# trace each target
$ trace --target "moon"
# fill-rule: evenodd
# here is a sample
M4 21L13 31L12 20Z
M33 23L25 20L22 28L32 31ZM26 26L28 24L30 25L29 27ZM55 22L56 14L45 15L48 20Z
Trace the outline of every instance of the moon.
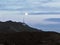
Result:
M25 14L26 15L28 15L27 11Z

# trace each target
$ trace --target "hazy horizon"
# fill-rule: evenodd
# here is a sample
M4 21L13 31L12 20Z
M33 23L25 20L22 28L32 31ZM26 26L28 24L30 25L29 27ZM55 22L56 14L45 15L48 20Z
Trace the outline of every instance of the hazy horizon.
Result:
M22 15L18 15L14 14L16 15L7 15L3 16L5 15L0 16L0 21L6 21L10 20L18 22L23 22L23 16L24 18L24 22L32 27L39 29L41 29L45 31L53 31L60 32L60 15L26 15L28 16Z

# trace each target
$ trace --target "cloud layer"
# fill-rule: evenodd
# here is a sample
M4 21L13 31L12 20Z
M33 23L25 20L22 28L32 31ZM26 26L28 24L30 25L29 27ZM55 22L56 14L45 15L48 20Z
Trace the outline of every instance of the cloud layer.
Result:
M24 12L24 11L31 12L42 12L40 11L45 12L43 11L49 12L47 11L52 12L60 12L60 0L0 0L0 10L12 10Z
M44 20L47 21L58 22L60 23L60 18L51 18Z

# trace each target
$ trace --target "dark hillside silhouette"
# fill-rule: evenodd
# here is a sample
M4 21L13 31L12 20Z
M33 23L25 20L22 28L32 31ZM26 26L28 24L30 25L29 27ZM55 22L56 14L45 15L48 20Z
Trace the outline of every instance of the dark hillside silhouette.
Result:
M60 45L60 33L49 31L44 31L33 28L27 25L28 24L23 25L23 23L19 22L5 21L7 22L0 22L0 45Z
M0 32L6 32L4 33L11 32L17 32L26 31L33 32L38 31L42 31L37 29L36 29L29 26L27 24L23 25L23 23L19 22L14 22L10 21L2 22L0 20Z

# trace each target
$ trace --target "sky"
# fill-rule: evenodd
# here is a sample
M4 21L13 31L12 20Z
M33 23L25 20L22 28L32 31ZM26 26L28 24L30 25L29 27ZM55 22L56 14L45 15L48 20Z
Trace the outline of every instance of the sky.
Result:
M30 26L36 28L41 29L45 31L53 31L60 32L60 0L0 0L0 21L5 21L10 20L19 22L23 22L23 17L25 22L26 23ZM28 15L26 17L25 14L27 11Z

